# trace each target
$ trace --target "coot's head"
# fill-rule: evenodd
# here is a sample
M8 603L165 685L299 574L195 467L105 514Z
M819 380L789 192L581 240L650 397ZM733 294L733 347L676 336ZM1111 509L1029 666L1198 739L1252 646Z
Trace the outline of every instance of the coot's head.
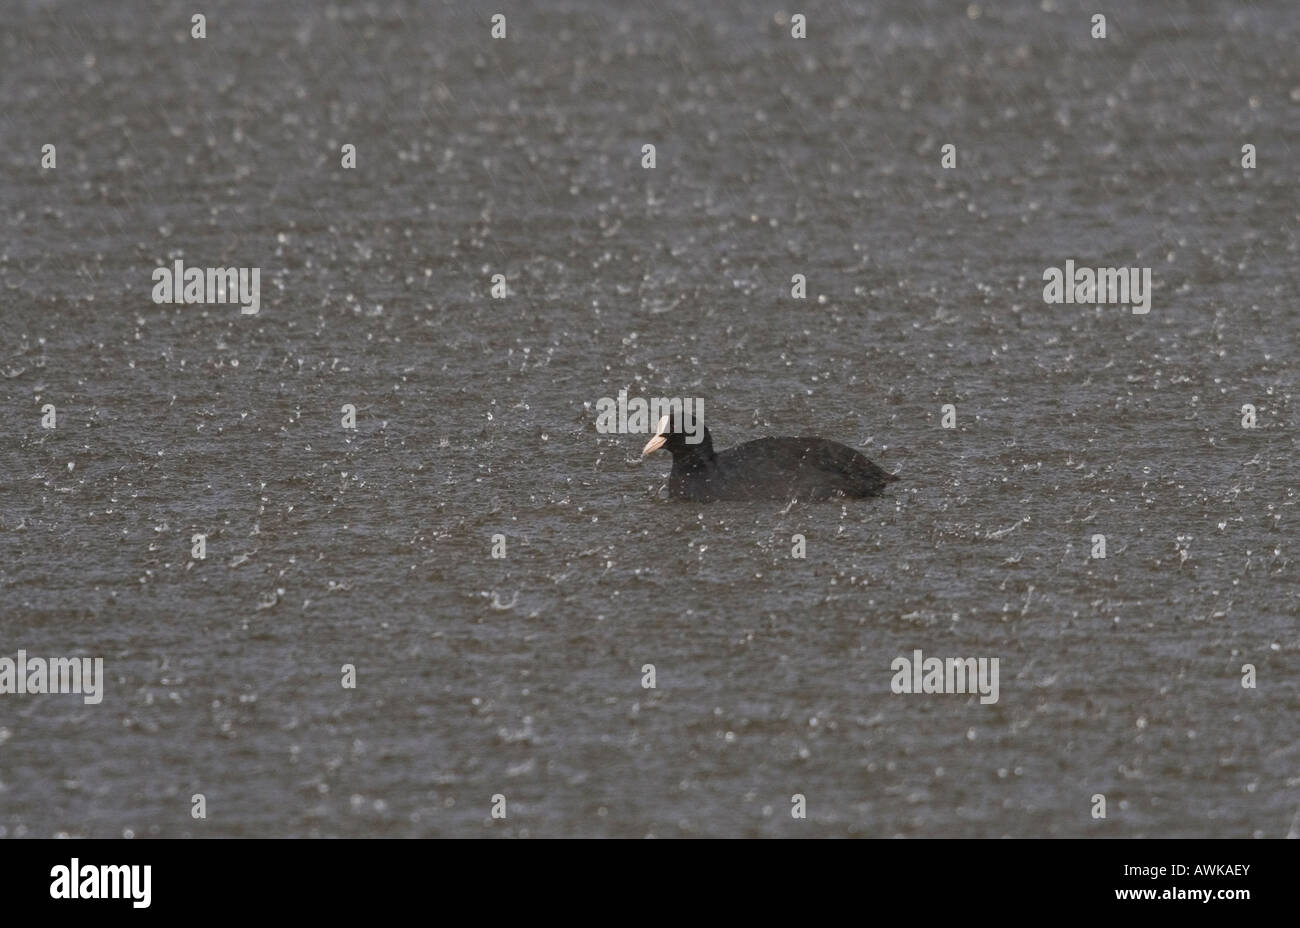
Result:
M711 438L707 429L700 421L693 419L684 423L681 416L674 411L660 418L656 428L656 434L643 448L642 457L662 448L667 450L675 457L682 454L700 453L707 456L712 454Z

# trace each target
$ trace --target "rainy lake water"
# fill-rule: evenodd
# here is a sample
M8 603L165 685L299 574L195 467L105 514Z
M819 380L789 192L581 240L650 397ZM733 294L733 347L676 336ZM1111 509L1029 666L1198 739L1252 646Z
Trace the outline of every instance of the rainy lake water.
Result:
M0 624L0 657L102 657L102 702L71 694L0 693L0 836L1283 836L1300 832L1300 612L1296 592L1300 10L1292 1L1145 3L1111 16L1100 40L1082 3L645 4L213 3L202 40L175 4L23 1L0 23L0 320ZM902 478L877 499L837 503L685 503L666 499L667 455L639 459L646 435L597 432L596 403L618 395L700 397L719 448L767 435L822 435L851 445ZM1150 307L1044 302L1044 270L1067 263L1151 269ZM228 304L155 303L153 273L174 265L260 268L260 312ZM924 656L999 659L999 697L893 693L894 660ZM793 39L791 14L803 11L808 37Z

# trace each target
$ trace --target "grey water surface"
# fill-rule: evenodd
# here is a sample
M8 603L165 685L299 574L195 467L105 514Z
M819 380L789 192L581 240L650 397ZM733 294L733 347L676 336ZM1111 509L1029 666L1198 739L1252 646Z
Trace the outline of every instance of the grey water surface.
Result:
M1300 7L1290 0L1125 3L1092 38L1093 4L916 2L388 3L207 3L206 39L192 39L189 6L143 0L110 3L21 0L0 21L0 655L103 657L104 697L0 693L0 836L1283 836L1300 832L1300 618L1296 569ZM877 499L836 503L683 503L666 499L667 456L638 457L647 435L598 433L595 404L624 390L638 397L700 397L719 448L767 435L820 435L850 444L902 479ZM260 268L261 308L154 302L152 274L174 263ZM1151 308L1044 302L1043 272L1066 263L1152 269ZM1000 697L892 693L894 659L927 656L999 659ZM790 15L802 11L808 38L792 38Z

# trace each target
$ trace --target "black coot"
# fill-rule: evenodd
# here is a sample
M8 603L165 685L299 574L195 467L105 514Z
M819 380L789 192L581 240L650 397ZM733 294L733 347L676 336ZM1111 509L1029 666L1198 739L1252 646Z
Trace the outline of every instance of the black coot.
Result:
M669 485L670 497L695 501L776 499L820 501L838 498L861 498L873 496L898 477L881 469L860 453L840 443L817 437L766 438L750 441L721 452L714 451L709 430L703 427L702 440L691 445L676 415L660 418L655 435L644 447L643 456L664 447L674 456Z

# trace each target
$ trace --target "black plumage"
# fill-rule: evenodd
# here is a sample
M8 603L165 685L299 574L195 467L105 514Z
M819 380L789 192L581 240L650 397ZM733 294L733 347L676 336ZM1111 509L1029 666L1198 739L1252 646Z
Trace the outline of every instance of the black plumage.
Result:
M702 440L691 444L675 418L666 416L659 423L656 436L647 443L642 455L664 448L672 454L673 462L669 483L669 497L696 501L773 499L819 501L841 498L863 498L877 495L888 483L898 479L847 445L817 437L762 438L720 452L714 450L709 429L702 429Z

